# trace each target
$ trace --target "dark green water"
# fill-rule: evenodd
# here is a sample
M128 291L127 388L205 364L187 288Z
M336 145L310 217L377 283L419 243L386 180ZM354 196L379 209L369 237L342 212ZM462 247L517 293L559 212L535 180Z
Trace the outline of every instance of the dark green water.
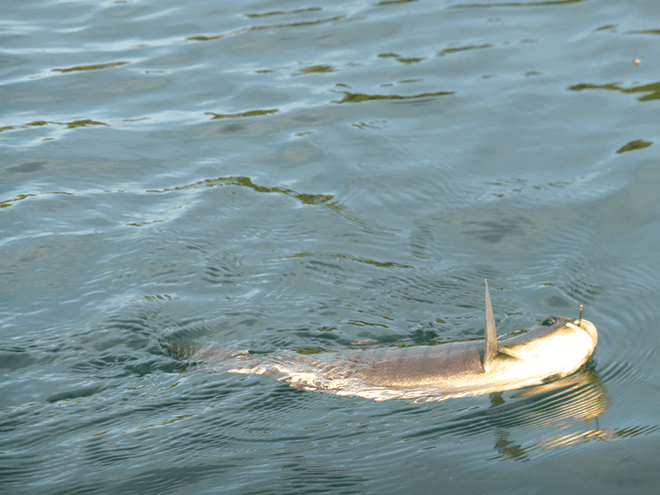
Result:
M340 3L168 1L5 1L0 5L0 379L0 489L2 493L240 494L275 493L487 493L492 494L655 493L660 479L660 379L657 323L660 316L660 158L658 151L660 4L654 1L575 0L528 2L402 1ZM407 344L478 338L483 334L483 278L488 278L500 336L534 326L550 315L576 316L580 303L599 332L599 344L586 369L538 395L517 392L423 404L330 396L293 389L268 378L183 369L164 349L170 343L210 343L262 352L285 350L342 350L358 339Z

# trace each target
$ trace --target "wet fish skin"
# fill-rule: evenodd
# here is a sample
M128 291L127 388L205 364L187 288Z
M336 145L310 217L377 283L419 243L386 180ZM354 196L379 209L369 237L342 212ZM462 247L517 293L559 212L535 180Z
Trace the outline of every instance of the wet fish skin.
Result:
M486 285L486 311L485 340L428 346L396 347L369 349L354 349L305 355L289 351L267 354L250 354L246 351L232 350L217 346L199 347L192 353L190 346L185 349L186 361L209 364L216 370L247 374L264 374L298 388L342 395L353 395L380 400L395 398L439 400L451 397L469 396L515 389L541 384L572 374L587 362L594 350L598 341L595 325L584 319L557 318L522 335L497 342L488 289ZM171 349L183 355L181 350Z

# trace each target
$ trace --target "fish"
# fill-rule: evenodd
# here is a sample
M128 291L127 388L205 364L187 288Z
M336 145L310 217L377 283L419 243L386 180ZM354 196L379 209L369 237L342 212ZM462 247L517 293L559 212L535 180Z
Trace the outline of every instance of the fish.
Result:
M390 399L404 399L414 402L441 401L449 398L466 397L518 389L545 384L573 374L589 361L597 345L598 337L595 325L582 317L582 306L579 318L573 319L566 317L548 318L539 326L522 334L498 341L488 286L486 279L484 340L441 344L330 351L308 354L285 350L268 354L255 354L245 350L236 350L214 345L209 346L177 344L168 346L172 357L191 364L210 366L212 370L232 373L266 375L300 389L343 396L357 396L378 401Z

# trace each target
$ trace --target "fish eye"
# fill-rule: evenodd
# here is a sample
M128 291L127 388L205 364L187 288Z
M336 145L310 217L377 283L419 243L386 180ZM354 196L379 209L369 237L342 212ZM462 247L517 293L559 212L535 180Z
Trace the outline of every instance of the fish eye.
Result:
M550 317L542 322L541 325L544 326L550 326L554 325L557 321L558 320L554 317Z

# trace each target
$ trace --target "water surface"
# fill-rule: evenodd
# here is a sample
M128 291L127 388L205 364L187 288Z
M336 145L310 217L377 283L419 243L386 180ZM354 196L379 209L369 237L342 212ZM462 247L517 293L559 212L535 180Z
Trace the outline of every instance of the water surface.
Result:
M24 2L8 0L0 8L0 208L0 486L5 493L438 493L652 493L658 484L659 389L657 319L660 309L660 216L657 108L660 84L656 70L660 9L653 1L584 0L531 2L399 1L341 3L321 1L212 2L208 1ZM259 352L341 350L368 338L385 345L421 344L478 338L483 334L483 278L488 278L500 336L534 326L551 315L576 317L580 303L599 331L599 345L586 368L552 388L424 404L331 396L292 389L267 377L230 375L206 369L184 370L164 349L171 343L215 344Z

